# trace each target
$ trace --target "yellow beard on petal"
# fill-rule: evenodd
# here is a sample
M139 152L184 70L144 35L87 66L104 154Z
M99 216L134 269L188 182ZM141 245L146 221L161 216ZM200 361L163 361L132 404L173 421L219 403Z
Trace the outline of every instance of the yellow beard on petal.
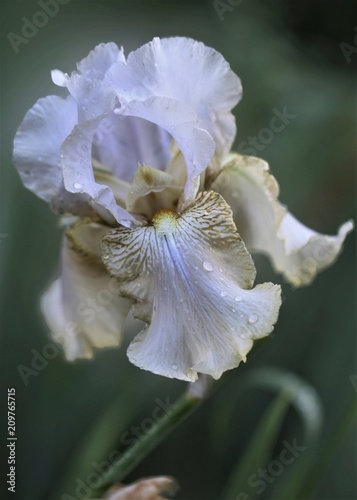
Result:
M152 218L152 222L158 234L164 235L171 234L177 229L178 225L178 215L174 211L167 209L162 209L157 212Z

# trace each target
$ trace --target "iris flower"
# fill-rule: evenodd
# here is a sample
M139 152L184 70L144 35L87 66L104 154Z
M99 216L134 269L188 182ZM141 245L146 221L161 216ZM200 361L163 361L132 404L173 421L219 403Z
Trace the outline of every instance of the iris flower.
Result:
M126 56L114 43L97 45L70 76L56 69L52 73L53 82L69 91L67 97L49 96L38 101L27 113L16 134L14 145L14 162L24 185L45 201L59 214L71 214L63 240L61 274L41 298L42 310L54 338L62 343L68 359L91 358L94 348L118 346L123 323L129 310L146 324L127 349L130 361L141 368L165 376L194 382L201 372L215 378L244 361L255 340L267 336L276 323L281 302L281 286L270 283L254 285L256 273L250 250L267 254L276 270L295 286L308 285L318 272L334 262L348 233L353 227L351 221L342 225L336 237L318 234L297 221L278 200L279 186L263 160L232 153L231 149L236 133L236 124L231 110L240 101L242 90L240 81L220 53L192 39L179 37L154 40Z

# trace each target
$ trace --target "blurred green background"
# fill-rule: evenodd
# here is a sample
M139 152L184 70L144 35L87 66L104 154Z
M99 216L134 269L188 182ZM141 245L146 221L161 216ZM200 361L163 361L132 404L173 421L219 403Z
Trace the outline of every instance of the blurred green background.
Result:
M130 330L121 349L97 352L94 361L65 362L61 352L24 385L18 371L18 365L30 366L35 351L41 353L50 342L38 305L40 294L57 273L61 231L56 217L42 201L23 188L11 161L13 136L24 115L39 97L60 92L50 81L50 69L58 68L69 72L97 43L111 41L124 46L126 54L156 36L188 35L220 51L241 78L245 95L235 111L238 127L237 146L269 124L274 108L296 114L296 118L258 154L269 162L281 185L281 199L306 225L324 233L334 234L339 224L355 215L355 86L354 3L311 0L257 1L244 0L233 8L228 2L186 1L70 1L15 53L8 39L9 31L20 35L24 16L30 20L41 9L36 1L1 1L1 155L0 275L1 279L1 482L0 497L27 500L58 499L65 492L75 497L76 477L85 479L92 470L90 462L104 460L134 424L142 430L144 419L151 416L158 400L173 401L186 388L184 383L159 377L135 368L126 358L125 348L133 334ZM284 299L279 321L272 336L254 348L246 365L224 375L216 392L126 479L126 483L144 476L169 474L176 477L181 487L176 498L190 500L268 498L299 498L303 491L306 499L356 499L356 426L346 416L357 398L355 316L355 234L351 234L337 263L318 277L311 287L295 291L283 284ZM315 389L324 417L320 423L314 397L305 392L296 402L302 413L291 407L286 413L270 406L279 392L262 386L272 377L274 385L289 386L290 378L281 371L274 375L272 368L294 373ZM291 443L295 440L307 448L292 465L287 465L259 495L247 479L282 453L284 439ZM7 492L6 413L7 387L16 387L17 483L16 494ZM264 258L257 258L258 282L269 280L278 281ZM352 49L347 59L339 44L349 44ZM292 474L304 488L297 495Z

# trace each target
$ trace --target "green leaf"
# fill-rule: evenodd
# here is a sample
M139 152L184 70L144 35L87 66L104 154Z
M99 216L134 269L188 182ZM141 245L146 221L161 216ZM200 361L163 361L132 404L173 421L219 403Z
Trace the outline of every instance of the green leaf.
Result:
M264 414L248 445L245 453L235 466L222 497L225 500L236 498L239 493L246 493L250 488L248 481L250 476L257 473L260 468L266 467L272 455L285 417L290 405L294 407L301 419L304 431L304 441L306 448L294 463L284 466L283 473L274 478L274 489L270 498L281 498L298 499L300 490L314 459L319 437L319 433L322 423L322 414L321 405L314 389L305 382L291 373L280 370L268 368L256 370L249 373L242 382L241 388L245 390L252 390L258 388L272 390L279 393ZM250 498L256 497L256 492L248 494ZM261 491L264 486L263 479L260 479Z

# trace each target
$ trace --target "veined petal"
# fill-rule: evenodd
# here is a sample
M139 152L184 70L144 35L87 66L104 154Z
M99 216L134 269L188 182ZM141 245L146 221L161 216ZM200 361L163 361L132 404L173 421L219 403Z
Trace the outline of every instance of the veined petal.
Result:
M109 228L98 224L92 223L79 227L75 240L83 246L74 250L68 239L64 241L62 252L62 275L49 288L42 297L41 308L54 339L62 344L67 358L71 360L78 358L92 358L93 347L100 348L118 346L120 342L121 330L122 325L131 305L131 301L120 296L116 280L110 277L100 260L98 253L101 238Z
M112 80L118 92L127 102L136 99L144 100L151 96L161 96L185 103L197 113L200 121L200 127L208 131L215 141L217 155L225 155L230 149L236 132L235 121L230 111L240 100L242 91L240 80L233 72L221 54L199 42L189 38L181 37L157 38L129 54L126 63L118 63L112 67L108 73L108 78Z
M154 216L152 226L133 229L120 228L110 231L103 239L103 260L110 274L118 278L122 294L135 300L134 315L150 324L134 339L128 350L129 359L137 366L168 377L192 381L197 379L197 373L206 373L218 379L224 371L238 366L250 350L254 340L268 335L276 322L281 301L279 286L268 283L252 288L255 276L255 268L252 260L235 228L230 208L216 192L201 193L192 205L179 215L169 210L162 210Z
M68 193L64 187L60 154L60 145L71 132L77 123L77 105L70 95L66 99L55 96L49 96L43 99L39 99L35 105L27 112L15 136L13 160L24 185L42 199L51 204L54 210L60 213L67 212L80 215L91 214L92 210L88 203L88 199L85 195Z
M222 195L232 208L237 228L249 250L265 253L269 256L276 270L282 273L287 280L296 287L310 284L318 272L332 264L336 259L341 249L346 236L353 228L352 221L347 222L341 226L336 236L322 235L306 227L290 214L284 206L278 201L279 187L274 177L270 174L268 163L258 158L234 155L217 177L211 187Z
M165 208L173 210L176 208L179 197L182 192L183 188L175 178L169 174L147 166L139 167L139 168L129 192L126 202L128 210L134 213L143 214L150 218L158 211Z

